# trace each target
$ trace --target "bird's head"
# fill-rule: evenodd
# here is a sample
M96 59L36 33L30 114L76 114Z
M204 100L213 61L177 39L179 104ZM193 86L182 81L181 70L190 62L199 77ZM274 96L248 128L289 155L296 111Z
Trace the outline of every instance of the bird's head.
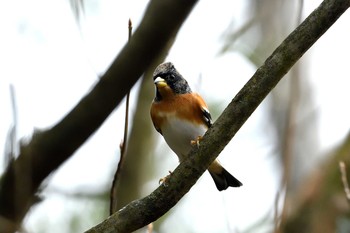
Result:
M170 98L170 97L178 94L182 94L191 93L191 90L187 82L177 70L171 62L165 62L167 63L160 64L155 70L153 74L153 77L154 83L156 87L156 96L155 101L160 100L166 98Z

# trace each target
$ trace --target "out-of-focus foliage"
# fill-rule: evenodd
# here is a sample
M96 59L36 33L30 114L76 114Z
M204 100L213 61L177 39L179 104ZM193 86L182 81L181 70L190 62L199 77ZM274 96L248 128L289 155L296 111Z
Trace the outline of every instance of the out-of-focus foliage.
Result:
M341 183L337 162L341 159L347 159L349 154L347 149L348 140L345 140L343 145L333 153L328 154L328 159L319 167L320 161L325 155L319 155L317 114L316 107L313 101L313 88L308 79L306 58L294 66L285 79L281 81L269 97L270 109L269 116L271 126L275 128L275 152L280 161L280 168L282 172L281 181L282 204L281 209L277 209L276 232L333 232L337 229L344 233L349 227L349 206L346 202ZM264 1L250 0L248 6L246 23L239 29L229 29L226 43L223 47L222 52L235 51L241 51L253 63L258 67L292 29L301 22L304 1L290 1L268 0ZM281 202L281 196L277 196L277 201Z

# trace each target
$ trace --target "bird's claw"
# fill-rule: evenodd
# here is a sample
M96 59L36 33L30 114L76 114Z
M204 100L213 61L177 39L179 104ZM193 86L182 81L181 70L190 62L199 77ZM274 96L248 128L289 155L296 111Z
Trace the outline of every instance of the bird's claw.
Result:
M200 144L200 140L201 141L203 137L202 136L198 136L196 140L191 140L191 145L193 146L197 146L198 148Z
M159 179L159 185L164 184L166 187L166 183L172 173L173 172L169 171L169 175L168 175L164 177Z

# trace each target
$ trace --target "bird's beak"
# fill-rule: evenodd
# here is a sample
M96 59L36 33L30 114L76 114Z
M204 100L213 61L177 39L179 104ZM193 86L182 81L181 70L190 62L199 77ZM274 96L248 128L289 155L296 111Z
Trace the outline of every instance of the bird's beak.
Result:
M154 84L159 88L167 86L167 85L166 81L162 78L161 77L157 77L154 81Z

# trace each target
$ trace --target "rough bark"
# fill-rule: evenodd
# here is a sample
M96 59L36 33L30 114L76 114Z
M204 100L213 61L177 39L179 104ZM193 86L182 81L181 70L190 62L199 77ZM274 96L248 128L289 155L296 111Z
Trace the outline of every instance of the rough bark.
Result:
M10 164L0 181L0 216L14 224L18 228L23 218L34 202L34 196L43 180L73 154L101 125L143 73L164 49L172 38L176 35L180 27L197 1L193 0L153 0L149 4L142 21L130 41L123 49L103 76L90 92L57 124L50 129L35 133L29 143L23 146L17 159Z

